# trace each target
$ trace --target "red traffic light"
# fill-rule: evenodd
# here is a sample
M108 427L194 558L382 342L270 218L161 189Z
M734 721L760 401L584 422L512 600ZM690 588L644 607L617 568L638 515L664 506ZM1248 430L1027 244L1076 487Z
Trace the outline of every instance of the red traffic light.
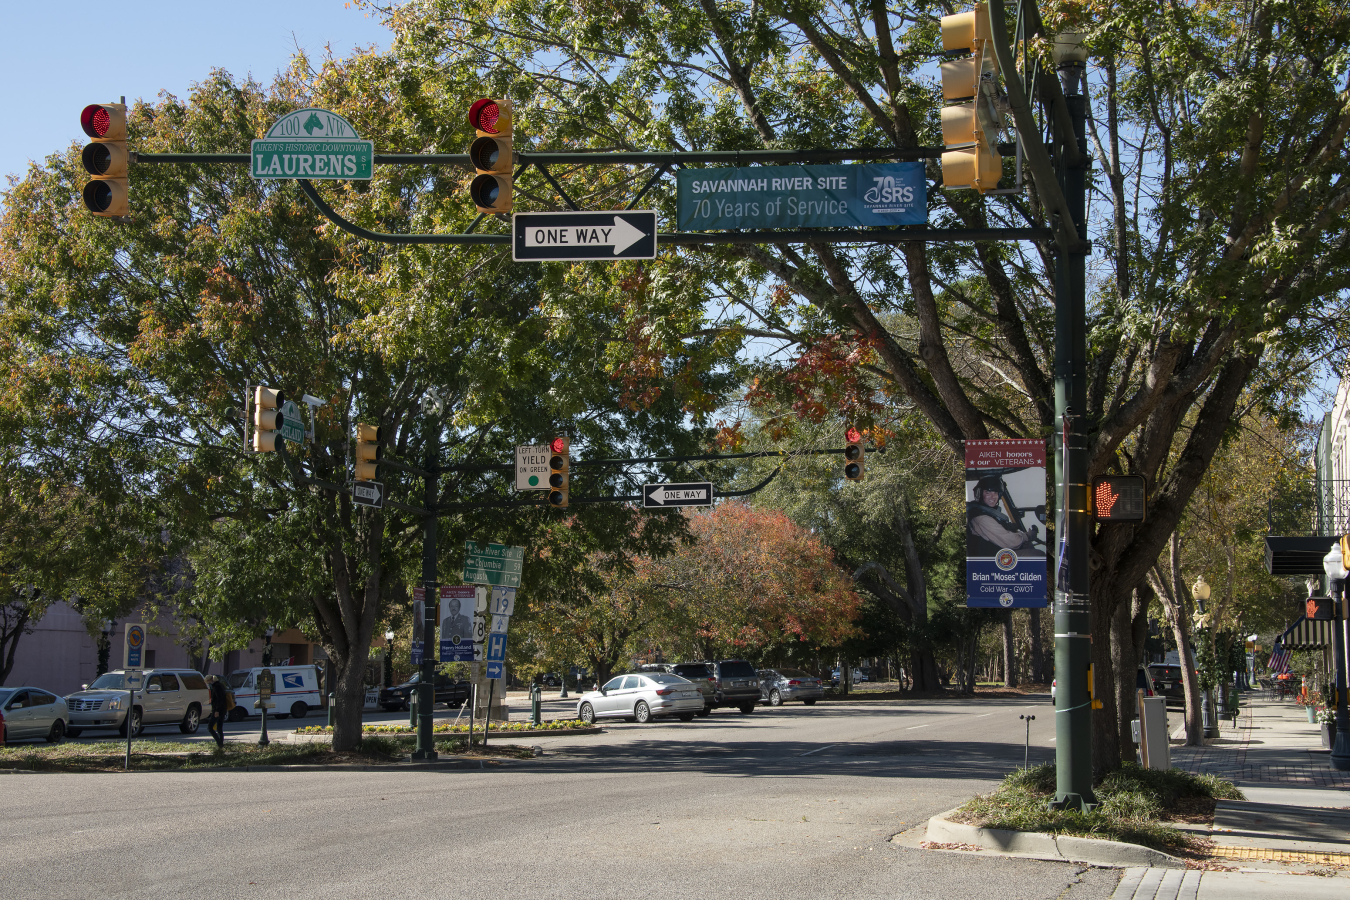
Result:
M860 432L855 428L850 427L846 432L846 440L851 443L861 442L862 438Z
M556 437L551 443L550 448L553 453L562 453L566 448L566 440L562 437Z
M470 124L477 130L490 134L499 134L498 123L501 117L501 108L495 99L483 98L476 101L471 107L469 113Z
M86 135L92 138L102 140L119 140L125 137L125 108L120 105L90 104L83 109L80 118L81 126Z

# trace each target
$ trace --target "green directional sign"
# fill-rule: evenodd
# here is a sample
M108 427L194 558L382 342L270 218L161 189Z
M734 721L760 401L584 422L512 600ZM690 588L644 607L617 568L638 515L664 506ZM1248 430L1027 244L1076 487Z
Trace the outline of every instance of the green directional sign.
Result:
M301 413L297 405L292 401L284 401L280 411L283 421L280 431L283 438L293 443L303 443L305 438L305 429Z
M373 142L360 139L352 125L339 115L323 109L305 108L288 114L274 123L264 139L252 141L251 174L255 179L332 179L369 180L373 175Z
M483 548L469 540L466 544L466 556L462 578L463 582L506 587L518 587L523 567L524 548L491 543Z

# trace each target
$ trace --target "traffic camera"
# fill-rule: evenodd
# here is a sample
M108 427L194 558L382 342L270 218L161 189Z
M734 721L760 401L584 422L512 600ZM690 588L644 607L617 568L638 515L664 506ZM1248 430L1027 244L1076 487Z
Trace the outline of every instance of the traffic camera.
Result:
M98 216L118 218L129 214L126 136L126 106L121 103L111 104L91 104L82 111L80 119L82 131L93 141L82 149L82 162L85 170L94 177L83 189L82 198L87 209Z
M280 430L284 422L284 417L279 408L285 401L284 394L278 390L259 385L255 388L254 399L254 424L253 447L254 452L274 452L280 436Z
M357 424L357 441L355 451L355 481L376 481L378 476L378 463L381 453L380 443L381 427L367 424Z
M846 432L846 446L844 450L845 463L844 470L845 477L852 481L862 481L865 474L865 450L861 433L855 427L849 427Z
M470 186L470 196L480 213L506 213L511 211L513 194L513 166L511 100L483 98L473 102L469 112L469 120L478 135L469 148L470 161L476 172Z
M550 487L548 498L550 504L557 507L564 507L568 506L569 482L568 466L569 462L569 443L566 437L559 436L553 439L550 445L550 472L549 483Z
M997 139L1002 127L1002 117L995 104L995 80L997 65L990 37L990 22L986 3L981 2L971 11L942 17L940 22L944 51L968 51L971 56L947 60L941 64L944 101L958 101L941 109L944 150L941 162L944 188L972 188L981 193L996 188L1002 173L1002 160L996 148Z

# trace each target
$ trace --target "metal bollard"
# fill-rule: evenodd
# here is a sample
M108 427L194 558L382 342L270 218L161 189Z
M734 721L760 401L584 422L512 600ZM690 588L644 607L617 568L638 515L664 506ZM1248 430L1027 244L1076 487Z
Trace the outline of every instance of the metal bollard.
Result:
M542 686L537 683L531 686L530 693L532 723L537 726L541 723L541 714Z
M328 693L327 718L327 723L330 728L334 726L335 708L335 696L333 692Z

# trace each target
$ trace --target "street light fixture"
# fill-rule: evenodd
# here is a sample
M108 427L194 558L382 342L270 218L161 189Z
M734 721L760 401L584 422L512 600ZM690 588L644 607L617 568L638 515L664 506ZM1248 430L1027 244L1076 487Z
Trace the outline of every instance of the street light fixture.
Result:
M1339 543L1333 545L1323 559L1324 570L1327 576L1333 605L1333 618L1341 621L1337 623L1340 627L1333 626L1333 654L1335 662L1335 673L1336 713L1335 718L1336 734L1331 754L1331 767L1343 771L1350 770L1350 714L1347 710L1347 679L1345 650L1343 590L1347 572Z
M1202 693L1201 711L1202 715L1203 736L1209 738L1217 738L1219 734L1217 723L1214 713L1212 687L1208 687ZM1201 574L1192 587L1192 595L1200 614L1200 621L1204 622L1205 604L1211 596L1211 588Z

